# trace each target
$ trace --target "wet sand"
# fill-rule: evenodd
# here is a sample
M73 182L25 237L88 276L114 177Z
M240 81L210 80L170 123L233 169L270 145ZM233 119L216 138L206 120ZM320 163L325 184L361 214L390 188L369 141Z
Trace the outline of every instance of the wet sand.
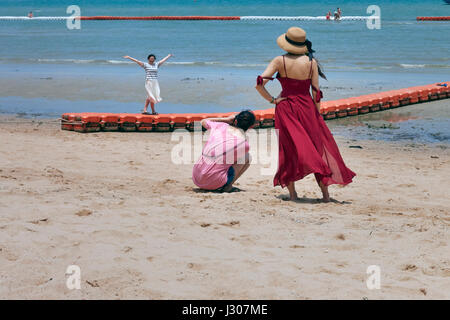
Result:
M446 144L419 144L358 140L336 137L345 162L357 175L353 183L344 188L333 186L329 190L334 202L318 203L320 191L310 175L296 184L301 199L296 203L283 201L286 190L272 187L272 176L261 175L261 166L255 163L236 185L243 191L229 194L203 193L194 186L191 179L192 165L174 165L169 155L175 143L167 133L103 133L81 134L60 130L56 121L0 118L0 299L7 299L244 299L450 299L449 222L450 194L446 186L450 171L450 150ZM77 264L81 269L81 290L69 290L66 286L66 267ZM368 265L378 265L381 269L381 290L369 290L366 285Z
M56 116L65 112L138 112L142 109L146 96L144 85L145 72L139 66L81 65L74 66L37 64L30 69L29 65L18 65L16 70L11 67L0 76L0 113L9 113L22 112ZM203 68L171 65L160 68L159 79L163 101L158 107L160 112L177 112L181 113L200 112L220 112L239 111L243 109L261 109L271 107L254 89L257 75L264 71L264 67L250 69L242 68L224 68L217 67ZM401 74L355 73L330 71L327 75L329 80L320 79L320 84L325 100L333 100L417 85L423 85L439 81L440 75L420 75L412 74L406 80ZM278 81L272 81L267 84L268 90L275 96L282 90Z

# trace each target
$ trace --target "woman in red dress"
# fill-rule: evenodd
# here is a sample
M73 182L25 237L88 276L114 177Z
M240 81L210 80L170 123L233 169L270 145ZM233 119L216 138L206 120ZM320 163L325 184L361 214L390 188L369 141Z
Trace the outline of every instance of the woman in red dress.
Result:
M346 167L333 136L328 128L319 112L322 93L319 89L319 75L326 79L312 53L311 42L307 40L305 30L292 26L288 31L277 39L277 44L288 53L274 58L261 76L258 76L256 88L263 98L276 105L275 114L275 127L278 131L279 147L279 157L278 170L274 178L274 186L288 187L291 200L298 200L294 182L314 172L317 183L322 191L324 203L330 201L328 190L328 186L332 184L347 185L356 174ZM281 83L282 91L277 98L271 96L264 86L277 71L278 73L276 77ZM312 98L310 91L312 86Z

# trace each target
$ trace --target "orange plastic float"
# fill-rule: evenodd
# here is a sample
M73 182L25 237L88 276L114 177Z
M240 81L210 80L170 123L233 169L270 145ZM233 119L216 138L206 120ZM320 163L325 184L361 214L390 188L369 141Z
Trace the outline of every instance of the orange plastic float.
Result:
M154 131L155 131L165 132L172 131L171 124L172 120L170 115L158 115L153 118L154 122Z
M137 123L136 115L128 114L120 114L119 116L119 120L118 120L120 127L122 131L136 131L136 121Z
M207 118L218 117L226 117L234 113L171 114L154 115L101 113L64 113L61 118L61 129L66 130L80 132L119 131L162 132L169 132L178 129L194 130L195 123ZM331 101L322 101L320 113L327 120L369 113L427 101L450 98L450 82L445 82L394 90ZM255 128L266 128L273 127L275 122L275 108L261 110L255 110L256 123Z
M187 114L186 127L189 131L193 131L194 129L195 123L207 118L207 115L205 114Z
M154 127L153 122L153 117L151 117L144 115L137 115L136 118L136 130L142 132L153 131Z
M74 118L73 126L73 130L77 132L96 132L101 131L100 117L101 116L95 113L84 113L82 114L76 114Z
M102 114L100 117L100 121L101 127L103 131L118 131L119 129L119 124L120 116L117 114Z

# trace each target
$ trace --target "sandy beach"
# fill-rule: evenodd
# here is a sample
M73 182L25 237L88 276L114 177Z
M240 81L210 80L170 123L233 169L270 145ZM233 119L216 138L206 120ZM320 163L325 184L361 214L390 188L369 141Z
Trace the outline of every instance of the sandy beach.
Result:
M331 186L332 203L318 203L320 192L312 175L296 184L301 200L295 203L281 200L288 191L272 187L272 176L261 175L261 166L257 164L250 167L237 184L241 192L226 194L200 192L191 181L192 165L174 165L170 157L173 146L170 133L102 133L81 134L60 130L57 120L35 120L2 117L0 129L0 299L450 299L450 259L449 252L450 196L447 185L450 169L450 150L446 144L424 144L360 140L356 141L337 136L336 140L348 167L358 174L353 183L345 187ZM66 270L69 265L78 265L81 270L81 290L69 290L66 286ZM376 264L381 269L381 289L368 290L366 268Z

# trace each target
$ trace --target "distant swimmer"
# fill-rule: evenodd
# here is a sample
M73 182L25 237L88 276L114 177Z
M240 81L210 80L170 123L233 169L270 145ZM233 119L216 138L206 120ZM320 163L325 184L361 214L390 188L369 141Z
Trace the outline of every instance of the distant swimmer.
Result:
M326 20L330 20L331 16L331 11L329 11L326 16Z
M144 108L142 111L142 114L149 114L147 110L150 103L152 111L152 115L157 115L158 113L156 112L154 107L156 103L158 103L163 100L160 96L160 89L158 79L158 68L173 55L170 54L158 62L156 62L156 57L154 54L150 54L147 58L148 62L143 62L133 58L129 56L124 56L123 58L129 59L135 62L143 68L144 68L146 73L145 88L147 93L147 97Z
M342 16L342 12L340 8L338 6L337 11L340 19Z
M338 12L336 11L334 11L334 20L336 21L340 20L340 17Z
M28 14L28 17L31 18L33 17L33 13L31 10Z

